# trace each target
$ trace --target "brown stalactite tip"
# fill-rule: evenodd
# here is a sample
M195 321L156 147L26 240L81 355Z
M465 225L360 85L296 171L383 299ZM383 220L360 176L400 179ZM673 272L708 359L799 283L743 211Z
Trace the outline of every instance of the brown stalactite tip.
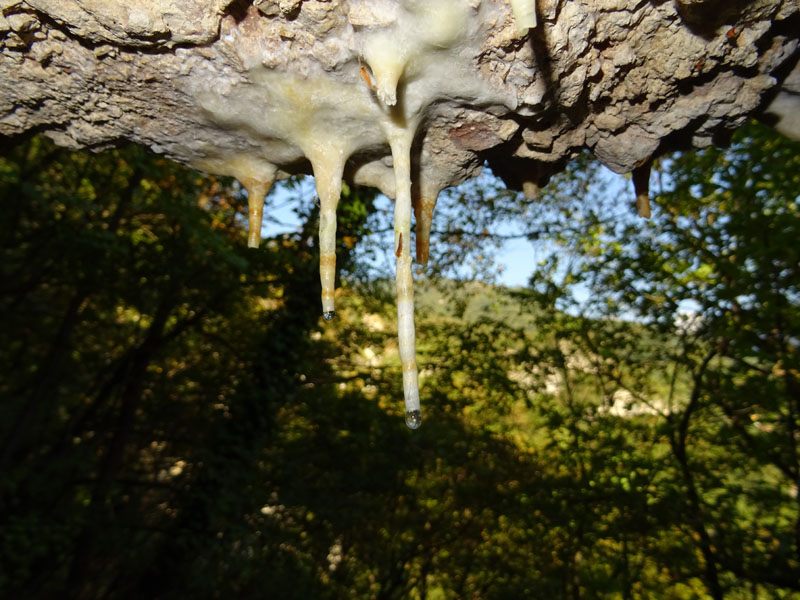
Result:
M648 160L633 170L632 176L636 198L636 205L639 216L645 218L650 218L651 212L649 197L649 181L653 162Z
M427 266L429 258L429 240L425 239L420 236L418 236L416 240L416 256L418 264L423 266Z
M643 218L648 219L651 217L650 201L648 196L637 196L636 200L636 204L638 215Z

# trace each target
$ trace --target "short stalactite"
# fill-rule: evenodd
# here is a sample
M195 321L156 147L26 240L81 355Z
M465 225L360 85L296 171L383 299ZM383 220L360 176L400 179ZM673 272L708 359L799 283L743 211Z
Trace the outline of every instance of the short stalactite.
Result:
M261 240L261 231L263 219L263 209L266 196L272 185L273 181L248 180L243 184L248 193L248 247L253 248L258 248Z
M429 259L430 239L434 209L437 201L439 190L427 189L427 186L421 186L420 192L413 205L416 224L416 257L417 263L423 266L427 266Z
M651 217L651 211L649 195L649 183L652 165L652 161L647 161L646 163L634 169L632 175L636 199L636 207L639 216L648 219Z

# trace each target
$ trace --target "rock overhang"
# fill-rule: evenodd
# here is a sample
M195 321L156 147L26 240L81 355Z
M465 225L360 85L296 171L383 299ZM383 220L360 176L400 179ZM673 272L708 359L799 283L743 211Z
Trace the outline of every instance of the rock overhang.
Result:
M305 151L284 133L271 130L266 117L277 112L268 74L286 74L318 109L318 121L343 124L362 133L346 166L346 178L394 195L390 147L374 122L389 108L393 87L406 94L401 109L421 117L414 143L414 164L426 193L475 175L487 161L515 188L535 178L539 183L578 152L588 149L615 172L627 172L656 153L678 144L704 146L736 128L775 95L797 53L800 9L794 0L623 2L616 0L574 1L540 0L535 6L537 27L521 31L507 0L402 1L388 0L134 1L123 3L88 0L3 0L0 27L0 72L8 84L0 94L0 134L12 135L34 128L71 147L101 147L127 138L188 164L224 171L226 162L252 162L258 172L273 164L278 177L312 170Z

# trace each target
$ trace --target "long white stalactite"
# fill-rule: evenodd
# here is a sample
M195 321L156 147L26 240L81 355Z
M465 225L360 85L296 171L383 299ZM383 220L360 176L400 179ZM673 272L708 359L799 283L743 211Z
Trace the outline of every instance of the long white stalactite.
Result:
M406 423L410 428L415 429L421 425L421 415L415 342L414 301L411 252L411 216L412 212L411 189L411 169L410 158L415 128L408 125L404 128L388 125L388 136L393 158L396 187L394 217L394 244L396 259L396 282L399 354L401 359Z

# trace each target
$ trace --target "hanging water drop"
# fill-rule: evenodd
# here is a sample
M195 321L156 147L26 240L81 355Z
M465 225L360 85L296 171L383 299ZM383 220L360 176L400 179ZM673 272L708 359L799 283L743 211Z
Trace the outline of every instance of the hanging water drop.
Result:
M336 312L335 310L330 310L332 311L327 311L323 312L323 317L326 321L330 321L334 319Z
M418 429L421 425L422 421L421 410L411 410L406 412L405 418L405 422L407 426L411 429Z

